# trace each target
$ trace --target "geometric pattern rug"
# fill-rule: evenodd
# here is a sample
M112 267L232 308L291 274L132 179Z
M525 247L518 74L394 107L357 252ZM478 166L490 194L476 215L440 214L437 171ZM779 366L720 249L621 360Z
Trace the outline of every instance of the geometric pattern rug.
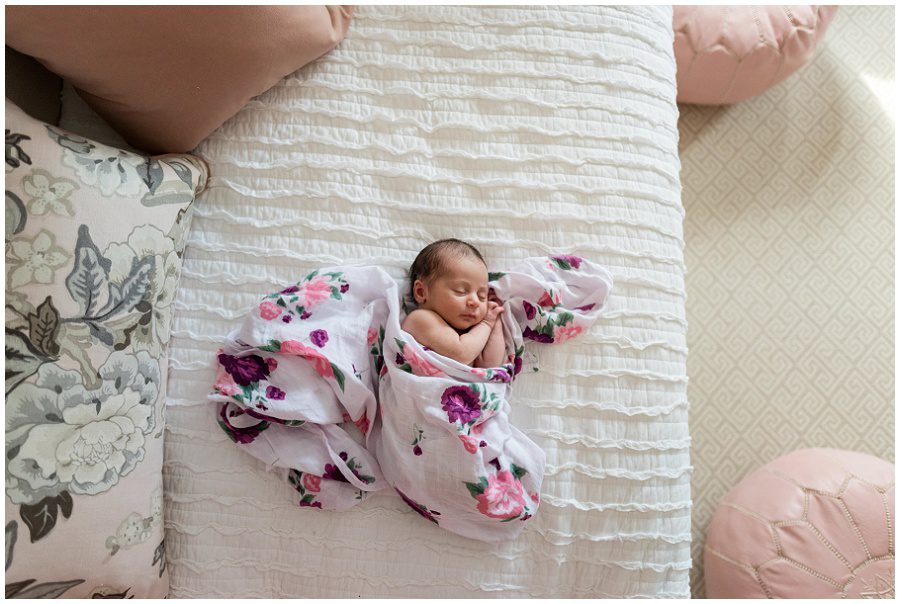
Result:
M861 451L894 462L895 424L894 395L894 7L841 6L812 62L765 94L728 107L682 106L679 120L687 273L688 363L692 460L693 534L692 596L704 598L703 556L706 533L716 505L732 486L758 467L790 451L807 447L831 447Z

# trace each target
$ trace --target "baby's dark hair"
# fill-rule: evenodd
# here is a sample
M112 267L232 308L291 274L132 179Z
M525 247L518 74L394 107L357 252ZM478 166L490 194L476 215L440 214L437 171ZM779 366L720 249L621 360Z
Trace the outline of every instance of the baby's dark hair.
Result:
M413 262L409 270L410 296L415 299L413 288L416 280L420 279L427 282L440 276L445 266L444 262L449 258L475 257L486 266L484 259L479 251L469 243L454 238L450 238L433 242L421 250Z

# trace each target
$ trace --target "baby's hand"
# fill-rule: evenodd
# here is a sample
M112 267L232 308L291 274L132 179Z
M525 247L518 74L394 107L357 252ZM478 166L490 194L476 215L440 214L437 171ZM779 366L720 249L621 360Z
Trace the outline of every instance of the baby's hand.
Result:
M505 311L504 307L494 302L490 301L488 303L488 310L484 320L492 329L496 321L500 314L501 314Z

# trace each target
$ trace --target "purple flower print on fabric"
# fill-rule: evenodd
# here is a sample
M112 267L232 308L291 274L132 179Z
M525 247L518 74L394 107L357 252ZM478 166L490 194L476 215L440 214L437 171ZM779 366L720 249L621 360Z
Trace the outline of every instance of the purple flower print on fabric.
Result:
M305 311L300 315L300 319L303 320L305 320L309 318L311 315L312 314L307 311Z
M310 338L313 344L320 348L324 347L328 340L328 335L326 331L321 329L317 329L310 333Z
M424 506L410 499L398 489L395 489L404 501L415 511L425 518L436 524L439 524L434 515L440 515L439 512L430 511Z
M412 443L413 449L413 454L417 456L421 456L424 452L419 444L425 440L424 431L419 428L417 424L414 424L414 439Z
M295 285L287 288L281 291L280 293L286 295L290 294L295 293L299 291L299 287Z
M492 370L490 381L497 382L510 382L512 378L507 370L501 367Z
M523 300L523 307L525 311L527 320L532 320L535 315L535 307L527 301Z
M371 484L375 482L375 477L367 475L361 473L362 466L357 462L355 458L349 458L347 452L339 452L340 459L344 461L349 469L356 478L360 481L367 484ZM349 481L335 465L331 464L326 464L322 478L330 479L342 482L349 483Z
M273 400L284 400L285 396L285 392L279 388L275 386L269 385L266 390L266 398Z
M542 343L553 343L553 338L545 334L541 334L526 326L523 332L523 338L529 339L535 341Z
M592 310L595 306L594 302L591 304L577 307L573 310L584 311L586 312Z
M267 377L271 370L270 365L266 360L257 355L251 355L243 357L237 357L223 353L219 353L218 358L219 362L222 366L232 377L237 384L244 386L248 386L253 382L257 382Z
M446 389L442 394L441 401L442 409L448 414L449 420L452 423L458 420L465 424L475 420L481 415L481 410L480 399L477 393L472 390L469 386L453 386Z
M289 323L292 321L293 317L293 316L289 314L286 314L282 316L282 321L285 323Z
M522 357L520 356L516 356L514 360L514 375L518 375L521 371L523 363Z
M232 409L230 413L226 413L230 405L222 405L219 412L219 418L218 423L232 441L238 444L246 444L251 443L259 436L261 432L268 428L270 424L264 421L252 426L241 428L235 426L230 422L228 418L243 415L244 411L236 411Z
M340 286L340 293L345 293L349 290L350 286L348 283L345 283Z
M287 420L264 414L249 408L243 410L243 413L250 416L264 421L270 423L288 426L297 426L302 425L306 422L303 420Z
M399 366L406 364L406 360L404 356L400 353L397 353L396 357L395 358L395 364Z
M324 469L323 478L325 478L347 483L349 482L335 465L331 464L326 464Z

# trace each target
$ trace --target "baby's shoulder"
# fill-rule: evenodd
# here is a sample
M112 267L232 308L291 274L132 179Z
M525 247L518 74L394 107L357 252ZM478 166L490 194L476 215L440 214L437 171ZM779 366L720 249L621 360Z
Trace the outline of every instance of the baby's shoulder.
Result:
M437 313L429 309L415 309L410 312L404 320L401 326L403 329L409 331L406 327L416 327L414 326L427 327L440 326L446 323L441 316Z
M454 331L452 327L437 313L429 309L415 309L409 313L401 324L401 328L418 340L422 338Z

